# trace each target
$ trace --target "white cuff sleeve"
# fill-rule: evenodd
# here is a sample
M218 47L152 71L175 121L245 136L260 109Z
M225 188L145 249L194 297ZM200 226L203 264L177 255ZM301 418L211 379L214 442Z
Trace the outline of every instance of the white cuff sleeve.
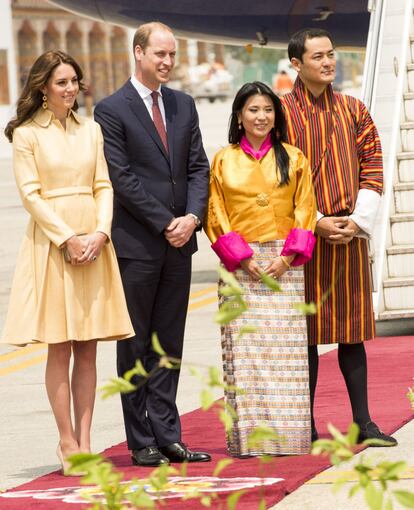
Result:
M378 209L381 197L377 192L369 189L359 189L354 211L349 217L351 219L360 227L361 231L357 236L360 237L371 237L373 231L376 214Z
M325 216L321 213L321 212L317 211L317 222Z

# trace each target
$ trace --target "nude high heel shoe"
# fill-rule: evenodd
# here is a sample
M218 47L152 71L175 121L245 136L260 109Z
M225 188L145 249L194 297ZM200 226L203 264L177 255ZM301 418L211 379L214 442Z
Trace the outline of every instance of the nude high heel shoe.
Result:
M86 472L69 472L70 464L67 460L64 459L60 443L58 443L56 454L58 458L61 465L62 475L65 476L82 476L86 475Z

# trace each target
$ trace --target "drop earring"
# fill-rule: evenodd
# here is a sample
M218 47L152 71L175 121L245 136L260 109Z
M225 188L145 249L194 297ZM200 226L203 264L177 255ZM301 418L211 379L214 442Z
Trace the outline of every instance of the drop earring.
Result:
M44 93L42 100L43 99L42 107L45 111L48 108L47 97L46 93L45 95Z
M241 130L242 128L242 124L240 120L238 123L238 129Z

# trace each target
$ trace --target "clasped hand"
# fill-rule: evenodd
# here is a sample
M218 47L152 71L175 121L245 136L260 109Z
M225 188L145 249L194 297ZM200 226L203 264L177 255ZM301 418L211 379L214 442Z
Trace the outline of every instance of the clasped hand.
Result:
M322 217L317 223L315 231L317 235L326 239L329 244L348 244L356 235L361 230L353 220L346 216L340 217L330 216L332 217Z
M262 273L265 273L274 278L279 278L285 273L288 268L284 263L280 257L278 257L269 264L263 269L261 267L253 257L251 257L241 261L240 264L243 270L247 272L253 279L258 280L260 279ZM289 262L295 257L287 257Z
M74 236L66 241L66 246L70 256L72 265L85 265L93 262L99 256L104 245L107 239L107 235L102 232L97 232L83 236Z
M179 216L181 217L174 218L166 228L164 231L165 236L170 245L176 248L179 248L185 245L189 240L195 229L195 225L194 220L191 216Z

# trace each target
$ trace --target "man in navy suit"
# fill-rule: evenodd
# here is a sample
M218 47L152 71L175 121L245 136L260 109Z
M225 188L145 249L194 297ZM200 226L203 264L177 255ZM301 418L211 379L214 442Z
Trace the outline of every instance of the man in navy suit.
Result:
M181 359L191 277L191 256L197 249L195 231L200 227L208 197L209 164L204 151L194 101L189 95L165 87L174 66L176 51L176 42L170 27L154 21L139 27L134 38L135 73L121 88L96 106L95 117L103 130L105 154L115 194L112 238L117 254L130 315L136 335L132 340L117 342L117 363L119 376L134 367L136 359L140 359L148 372L158 365L159 357L152 349L151 334L156 331L163 349L170 356ZM212 460L208 453L190 451L181 441L180 421L175 401L179 375L179 370L160 368L137 392L121 395L128 447L135 465L156 466L170 462L196 462Z

